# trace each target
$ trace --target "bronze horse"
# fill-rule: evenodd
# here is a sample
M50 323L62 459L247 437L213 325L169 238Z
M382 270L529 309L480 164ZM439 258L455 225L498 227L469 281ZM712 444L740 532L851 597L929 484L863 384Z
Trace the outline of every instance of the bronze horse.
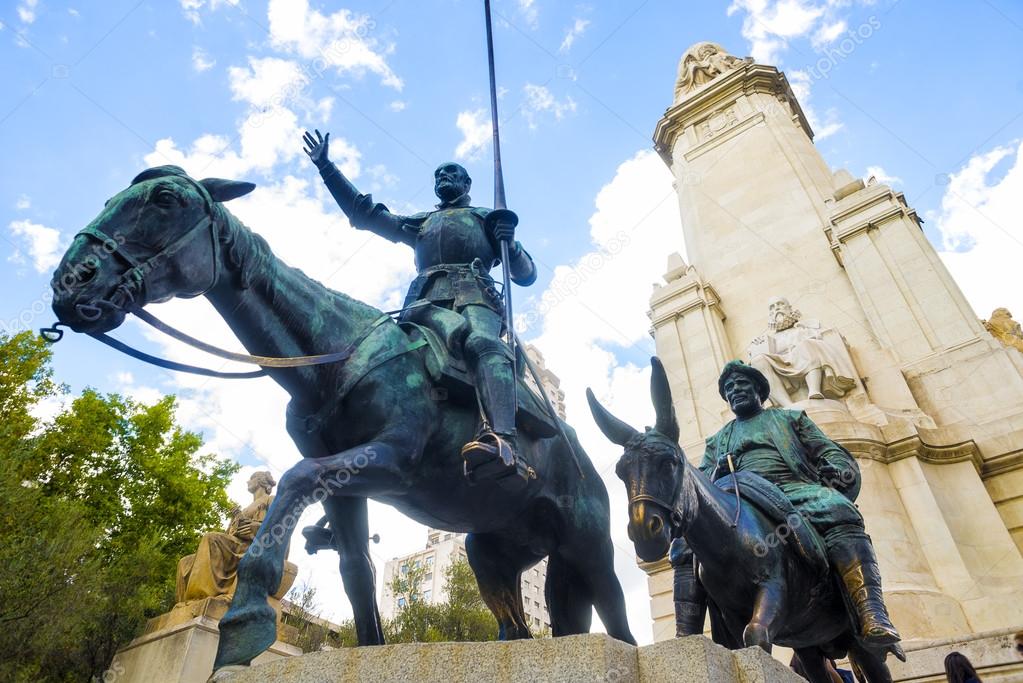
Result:
M475 404L438 399L422 350L411 350L408 335L378 309L329 289L275 258L265 241L247 228L220 203L251 192L253 184L219 179L194 180L178 167L164 166L141 172L72 242L55 273L53 307L60 321L76 331L100 334L116 328L132 308L176 298L205 295L251 354L292 357L352 350L349 361L301 368L269 368L269 375L289 393L288 429L304 457L282 476L276 498L238 570L238 586L230 610L220 622L220 643L214 668L247 664L276 640L275 616L266 599L279 584L286 548L302 510L321 501L334 531L344 588L352 604L360 645L381 644L383 637L374 596L374 575L368 552L367 497L387 503L423 524L468 534L465 548L484 600L497 619L502 639L531 638L523 611L520 590L520 573L548 555L546 598L554 636L588 632L594 607L611 636L634 644L627 621L622 589L614 572L607 490L568 426L564 426L582 465L578 472L565 439L521 437L520 446L539 476L514 495L491 482L468 485L459 448L476 434L478 415Z
M759 645L769 652L774 643L796 650L812 683L830 683L823 657L840 658L847 654L872 683L890 683L892 679L883 654L862 644L857 638L858 628L851 619L838 586L817 561L796 550L796 542L769 542L787 534L779 533L779 524L748 502L738 503L734 493L723 490L687 461L678 443L679 429L664 368L656 356L652 363L651 392L656 414L656 425L641 433L608 412L588 390L587 394L592 414L605 437L626 449L616 466L616 474L624 481L629 497L629 535L640 558L651 563L665 556L673 538L683 536L699 561L699 576L712 602L711 618L714 640L731 648Z

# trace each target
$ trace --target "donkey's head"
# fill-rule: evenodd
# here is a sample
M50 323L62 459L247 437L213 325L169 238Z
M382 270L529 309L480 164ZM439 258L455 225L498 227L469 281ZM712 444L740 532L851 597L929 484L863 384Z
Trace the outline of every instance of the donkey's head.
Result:
M79 332L106 332L118 326L123 320L127 307L169 300L176 296L189 297L203 294L215 284L219 274L219 229L225 213L215 204L250 193L255 186L250 183L216 179L194 180L177 166L161 166L146 170L134 178L130 186L107 201L101 213L75 237L54 274L51 284L53 291L53 308L60 322Z
M684 474L684 460L682 451L678 444L679 428L674 411L668 382L663 366L657 357L652 358L651 394L656 413L656 424L641 433L607 411L596 399L591 390L587 390L587 397L594 418L606 438L626 449L616 466L616 474L625 484L629 498L629 538L633 541L637 555L644 561L656 561L666 554L674 532L681 524L678 500Z

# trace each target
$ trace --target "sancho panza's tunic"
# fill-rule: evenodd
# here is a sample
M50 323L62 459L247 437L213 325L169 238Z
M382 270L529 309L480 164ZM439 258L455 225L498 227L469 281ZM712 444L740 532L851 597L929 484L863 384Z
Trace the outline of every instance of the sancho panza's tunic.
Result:
M860 487L860 474L856 461L845 448L828 438L808 417L804 411L769 408L746 420L734 419L707 440L707 446L700 469L712 477L720 459L723 463L726 454L731 453L737 471L753 471L778 486L795 507L822 535L829 546L846 533L863 533L863 518L853 503ZM825 462L843 474L828 486L822 485L818 470ZM727 465L718 466L716 476L721 477L728 473Z

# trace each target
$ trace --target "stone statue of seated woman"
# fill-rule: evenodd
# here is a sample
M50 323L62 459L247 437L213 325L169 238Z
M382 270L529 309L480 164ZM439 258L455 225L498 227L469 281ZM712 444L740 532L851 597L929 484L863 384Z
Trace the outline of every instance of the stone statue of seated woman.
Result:
M196 553L184 557L178 562L176 600L179 604L213 597L233 595L236 587L238 563L252 542L274 498L271 493L276 483L269 471L261 471L253 473L248 482L248 491L253 494L253 501L244 508L235 507L227 531L209 532L202 537ZM292 562L286 562L281 584L273 597L279 599L287 593L295 579L297 568Z

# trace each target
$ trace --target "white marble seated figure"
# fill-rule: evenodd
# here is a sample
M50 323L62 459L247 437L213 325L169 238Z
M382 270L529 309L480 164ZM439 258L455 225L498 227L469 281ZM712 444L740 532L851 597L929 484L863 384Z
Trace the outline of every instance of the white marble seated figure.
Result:
M769 302L768 329L752 341L747 350L751 364L766 376L770 383L770 398L777 407L789 407L803 396L803 388L807 399L840 399L856 386L856 370L843 338L837 330L824 327L817 320L803 319L786 298L774 297Z

